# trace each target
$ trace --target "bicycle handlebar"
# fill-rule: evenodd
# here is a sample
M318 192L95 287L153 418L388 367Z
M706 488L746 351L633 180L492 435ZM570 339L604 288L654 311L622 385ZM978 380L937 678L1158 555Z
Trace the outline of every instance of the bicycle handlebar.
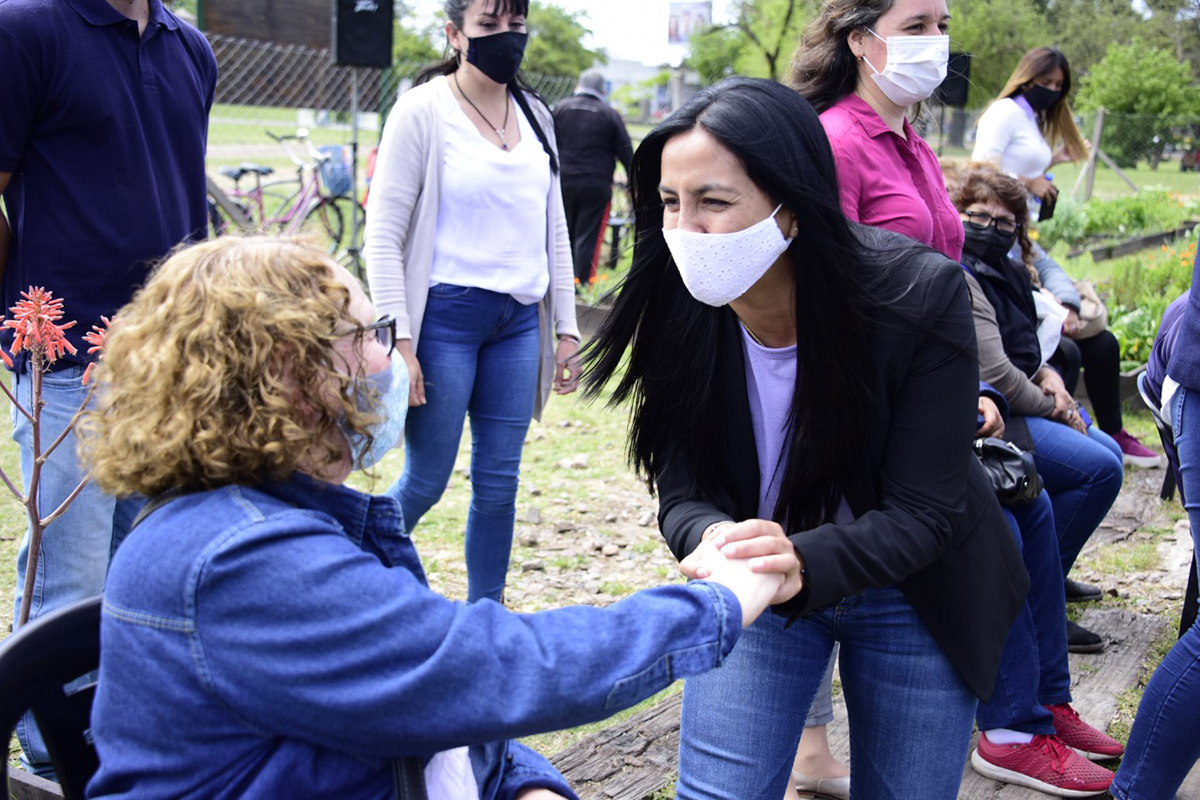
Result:
M278 135L266 130L266 135L283 146L292 162L299 168L316 169L320 164L330 160L332 156L321 152L313 145L309 138L307 129L301 128L293 135ZM312 162L306 161L299 157L292 148L291 142L303 142L309 155L313 160Z

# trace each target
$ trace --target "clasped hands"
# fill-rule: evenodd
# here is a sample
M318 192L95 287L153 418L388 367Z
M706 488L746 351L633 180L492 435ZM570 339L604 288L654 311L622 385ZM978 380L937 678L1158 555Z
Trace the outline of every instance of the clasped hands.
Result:
M1051 368L1044 365L1034 377L1035 382L1045 394L1054 398L1054 408L1049 417L1055 421L1067 425L1083 435L1087 435L1087 427L1081 416L1077 411L1075 401L1067 391L1060 376Z
M742 606L743 626L749 625L770 605L788 601L803 589L800 571L801 563L796 550L778 523L760 519L752 519L741 522L723 522L710 527L705 533L700 545L679 563L681 572L690 579L704 579L722 584L734 592Z

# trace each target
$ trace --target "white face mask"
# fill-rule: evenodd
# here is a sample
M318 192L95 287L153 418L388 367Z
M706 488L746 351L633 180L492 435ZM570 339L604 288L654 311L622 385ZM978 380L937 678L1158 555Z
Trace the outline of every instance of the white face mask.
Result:
M792 238L785 238L774 219L781 205L764 220L743 230L730 233L701 233L678 229L663 229L663 236L688 291L697 301L719 308L741 296L753 286L788 247Z
M883 93L895 104L905 107L928 98L946 77L949 54L949 35L919 36L890 36L885 39L869 29L871 34L887 44L887 64L881 73L863 56L864 60L874 73L872 77Z

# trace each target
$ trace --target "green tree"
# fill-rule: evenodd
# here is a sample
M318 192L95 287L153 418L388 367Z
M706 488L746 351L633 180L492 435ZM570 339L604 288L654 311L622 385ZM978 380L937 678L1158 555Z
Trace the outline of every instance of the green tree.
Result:
M436 25L422 31L398 16L395 23L393 42L393 63L397 65L423 65L436 60L440 57L441 51L432 42L439 31Z
M743 35L734 67L737 74L778 80L786 78L791 56L808 21L816 14L816 0L734 0L731 5L735 18L734 26Z
M582 39L591 32L582 24L587 15L583 12L568 12L556 5L540 3L531 1L527 22L531 32L522 68L524 72L549 76L576 77L598 59L603 60L603 54L589 50L583 46Z
M949 6L951 17L949 32L951 39L951 51L971 53L968 107L982 107L996 97L1021 57L1027 50L1044 43L1046 20L1031 0L951 0Z
M1126 44L1145 29L1146 21L1134 11L1130 0L1053 0L1047 12L1047 27L1042 39L1033 46L1056 46L1067 56L1076 82L1105 55L1106 48L1113 43Z
M1200 106L1200 89L1195 86L1190 62L1178 62L1170 49L1149 47L1138 38L1128 44L1111 44L1103 57L1082 80L1076 106L1082 110L1095 110L1102 107L1114 115L1106 118L1101 148L1121 166L1134 166L1138 158L1149 157L1156 164L1163 145L1172 138L1172 130L1180 124L1182 115L1193 115ZM1135 117L1123 117L1118 115L1139 115Z
M688 54L683 65L697 72L704 85L710 85L722 79L735 74L737 62L746 46L746 37L739 28L732 26L712 26L693 33L688 42Z

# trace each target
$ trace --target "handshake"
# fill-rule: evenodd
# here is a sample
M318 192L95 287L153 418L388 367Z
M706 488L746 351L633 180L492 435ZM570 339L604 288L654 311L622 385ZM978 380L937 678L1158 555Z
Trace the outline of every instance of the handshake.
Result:
M803 589L799 555L779 524L768 520L752 519L737 523L731 521L714 524L705 531L701 544L679 563L681 572L690 579L703 579L723 585L733 592L741 604L743 627L749 626L768 606L789 600Z

